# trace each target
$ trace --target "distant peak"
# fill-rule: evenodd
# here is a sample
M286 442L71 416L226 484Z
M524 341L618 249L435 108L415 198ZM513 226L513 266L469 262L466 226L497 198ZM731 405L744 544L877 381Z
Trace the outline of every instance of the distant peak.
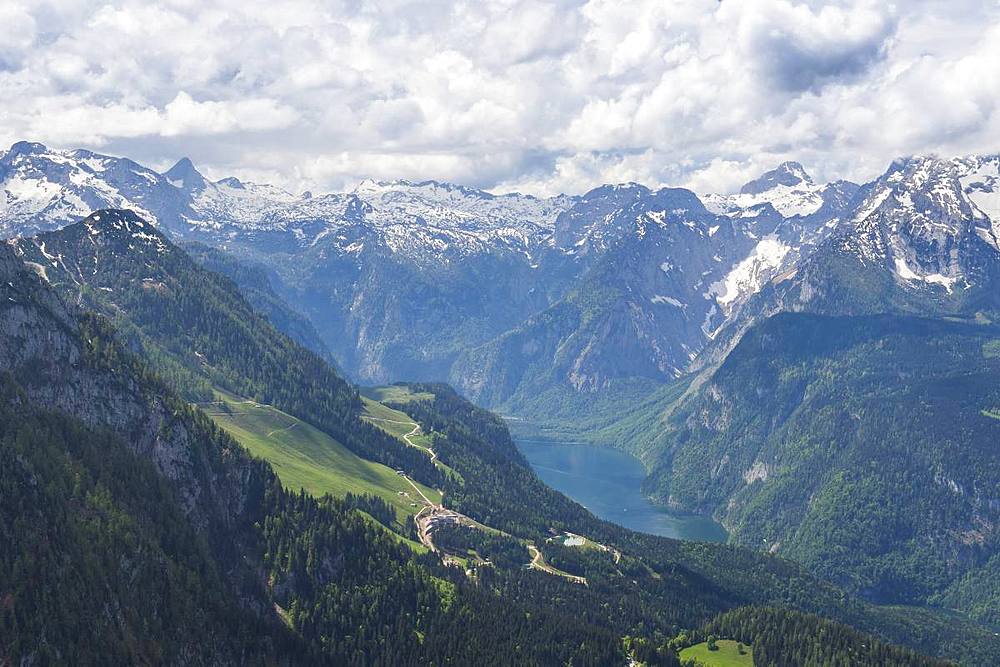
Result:
M45 145L37 142L19 141L12 145L9 152L13 154L34 154L46 152L48 150Z
M183 157L168 171L178 173L187 173L195 170L194 165L188 157Z
M215 183L218 185L221 185L236 189L245 189L243 183L237 178L232 176L221 179Z
M464 195L491 198L495 196L482 190L447 182L432 180L427 180L416 182L403 179L397 179L390 181L382 181L370 178L366 178L353 190L353 194L365 195L390 190L439 190L449 192L458 192Z
M809 177L802 165L802 164L796 161L785 161L778 166L774 171L786 174L789 174L804 180L809 178Z
M197 170L189 158L183 157L172 167L168 171L163 174L171 183L186 190L200 189L205 186L207 182L203 175Z
M799 185L812 185L813 181L800 163L795 161L787 161L780 164L775 168L765 173L758 178L747 183L740 190L740 194L761 194L779 186L793 187Z
M646 186L633 182L628 183L608 184L602 185L588 192L583 197L590 198L597 196L622 196L620 195L634 196L647 194L651 191Z
M356 186L355 191L368 189L380 187L383 187L387 184L372 178L365 178Z
M414 187L415 184L405 180L399 179L388 181L380 180L368 177L364 179L354 188L353 193L367 193L380 191L393 188Z
M611 184L607 184L601 187L614 191L625 190L649 190L646 186L633 181L625 182Z

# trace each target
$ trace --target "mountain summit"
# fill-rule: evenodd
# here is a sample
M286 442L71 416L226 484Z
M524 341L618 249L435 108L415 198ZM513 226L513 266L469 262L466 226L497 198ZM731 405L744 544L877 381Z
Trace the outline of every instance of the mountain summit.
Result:
M787 161L743 185L739 193L734 195L707 194L704 199L709 209L719 213L749 217L757 217L772 209L785 218L811 218L818 223L834 217L841 208L846 205L858 187L844 180L828 184L816 184L799 162Z
M208 182L200 172L195 167L189 158L183 157L163 175L171 184L187 192L192 192L204 189Z
M757 178L743 185L740 191L741 194L758 195L772 190L780 186L790 187L801 186L809 187L813 186L813 181L799 162L787 161Z

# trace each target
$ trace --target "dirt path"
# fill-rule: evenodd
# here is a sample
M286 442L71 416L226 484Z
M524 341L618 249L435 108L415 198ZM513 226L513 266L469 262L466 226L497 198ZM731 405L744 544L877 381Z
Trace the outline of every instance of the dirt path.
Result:
M401 475L413 488L419 495L424 502L426 506L430 506L433 507L438 506L429 499L426 496L416 483L407 475L403 474L405 475Z
M408 433L401 436L408 445L409 445L427 452L431 458L432 462L437 462L437 455L432 448L422 446L412 441L411 437L416 436L420 430L420 426L416 422L410 421L393 420L389 419L370 416L363 417L370 421L382 422L412 426L412 430Z
M408 433L403 436L404 440L410 445L419 449L426 451L430 456L432 463L436 463L437 459L437 455L432 448L420 446L413 442L410 438L416 435L420 429L419 424L413 422L413 429Z
M537 569L551 575L560 576L576 583L587 585L586 578L574 575L560 571L545 563L543 554L536 546L532 544L525 545L532 557L530 567Z

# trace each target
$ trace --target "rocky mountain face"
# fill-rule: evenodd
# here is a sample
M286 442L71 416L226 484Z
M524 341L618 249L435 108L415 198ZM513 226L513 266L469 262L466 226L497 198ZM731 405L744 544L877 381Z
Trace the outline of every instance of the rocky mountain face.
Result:
M912 311L925 296L946 309L989 296L968 286L989 283L997 202L996 158L913 158L895 163L882 177L862 187L845 181L816 184L799 163L788 162L746 184L737 195L699 195L680 189L651 190L636 184L604 186L582 195L541 199L515 194L499 195L437 182L364 182L351 193L297 196L274 187L225 179L210 182L185 158L162 175L123 159L21 143L0 158L0 226L10 235L58 227L100 205L126 206L141 213L170 237L208 244L265 269L272 291L310 321L320 341L347 373L366 383L418 378L449 381L485 405L515 407L540 389L597 394L619 380L667 381L723 355L749 323L781 309L876 311L886 298ZM301 320L282 316L288 331L306 340Z
M55 662L113 655L125 662L157 660L179 664L193 660L236 665L245 649L269 656L285 633L273 615L257 572L243 556L255 553L253 530L266 490L277 482L268 467L250 459L234 441L219 435L111 341L103 323L70 307L5 243L0 248L0 365L0 432L5 479L0 492L0 529L6 540L4 588L9 610L16 608L15 627L5 616L5 654ZM142 579L142 593L137 595L136 578Z
M978 310L992 311L998 308L996 282L1000 275L1000 252L997 203L1000 192L997 182L998 157L981 156L948 160L931 157L916 157L895 161L884 175L860 189L855 203L840 223L841 229L754 298L754 302L738 314L730 328L735 331L774 312L799 311L829 314L859 314L894 312L928 315L973 314Z
M557 219L554 236L562 271L575 277L564 293L548 308L490 342L464 353L453 368L450 380L475 399L519 413L533 413L534 395L559 388L596 394L616 383L646 380L661 384L681 376L752 297L834 235L841 214L852 204L858 186L842 183L816 190L819 203L805 215L783 216L766 197L789 199L788 187L765 180L747 185L758 200L736 197L726 207L708 206L690 190L666 188L654 192L637 185L606 186L590 192ZM716 205L723 197L704 197Z
M30 381L22 383L27 403L67 413L88 426L105 428L126 437L131 448L138 454L153 461L163 475L177 485L183 507L200 527L230 525L251 501L242 486L248 475L254 474L248 460L245 468L232 468L223 477L212 472L211 458L223 454L203 451L188 428L176 419L176 406L165 400L161 387L145 386L134 377L102 367L91 358L96 351L87 349L87 339L81 335L77 315L70 311L56 293L44 284L44 271L35 265L26 265L9 244L0 245L0 275L3 285L3 313L0 328L5 344L0 352L0 370L17 375L30 369Z

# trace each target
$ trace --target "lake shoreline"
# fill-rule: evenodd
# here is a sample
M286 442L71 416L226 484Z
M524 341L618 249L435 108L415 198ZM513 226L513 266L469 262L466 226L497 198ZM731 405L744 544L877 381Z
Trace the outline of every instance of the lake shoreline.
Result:
M598 444L541 438L535 437L514 438L515 444L528 461L534 471L544 482L582 505L598 517L631 530L678 539L719 542L725 542L729 537L724 527L706 516L677 511L655 503L641 492L641 485L647 474L643 465L636 457L620 449Z

